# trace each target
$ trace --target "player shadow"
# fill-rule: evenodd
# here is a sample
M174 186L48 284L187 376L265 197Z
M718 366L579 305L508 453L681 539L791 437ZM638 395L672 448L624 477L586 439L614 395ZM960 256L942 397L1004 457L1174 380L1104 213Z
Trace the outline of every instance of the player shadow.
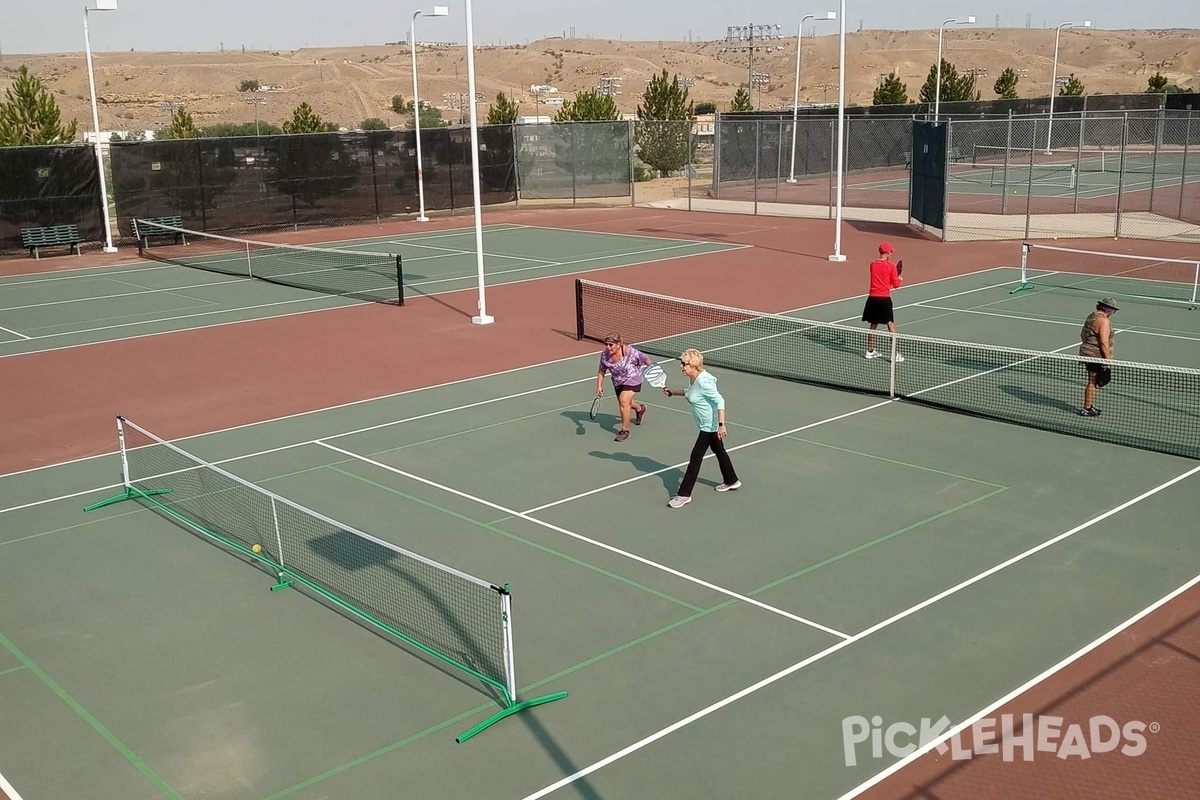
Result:
M589 426L597 426L606 433L616 434L619 429L620 419L618 415L607 413L599 413L594 421L590 419L588 410L570 410L562 412L562 416L572 421L576 427L575 432L577 436L582 436L587 434Z
M683 477L684 471L678 467L660 462L646 456L630 452L606 452L594 450L588 453L592 457L628 463L632 465L638 472L647 475L654 474L660 479L668 496L674 496ZM714 487L718 482L701 477L696 483Z
M1005 393L1027 404L1043 406L1070 413L1077 413L1078 407L1073 405L1058 398L1053 397L1015 385L1002 384L1000 388ZM1082 395L1082 386L1080 391Z

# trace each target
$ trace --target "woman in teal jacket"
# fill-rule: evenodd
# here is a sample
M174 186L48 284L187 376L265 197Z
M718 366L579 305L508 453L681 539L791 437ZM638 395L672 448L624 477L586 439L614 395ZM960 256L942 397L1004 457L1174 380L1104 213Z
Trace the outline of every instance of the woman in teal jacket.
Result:
M717 387L717 378L704 369L703 355L697 349L688 349L680 355L681 370L691 383L686 390L673 390L664 386L663 393L669 397L682 395L688 400L699 433L691 452L690 460L677 494L668 503L671 508L680 508L691 501L691 495L706 452L711 449L717 460L721 470L723 482L715 488L719 493L738 489L741 485L723 442L726 435L725 402Z

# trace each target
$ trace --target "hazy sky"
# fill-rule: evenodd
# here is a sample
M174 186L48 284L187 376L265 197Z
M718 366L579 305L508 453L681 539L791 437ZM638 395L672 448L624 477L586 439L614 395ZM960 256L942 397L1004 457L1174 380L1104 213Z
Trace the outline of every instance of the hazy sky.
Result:
M120 11L90 14L93 50L168 50L207 51L236 48L288 50L309 46L347 46L405 40L412 12L424 5L373 0L119 0ZM635 40L686 39L690 33L695 40L723 39L728 25L779 24L793 32L802 14L838 9L837 3L820 5L818 0L759 0L737 11L725 0L473 0L474 32L476 44L516 44L573 30L576 36ZM1098 29L1200 28L1200 4L1194 0L1160 0L1149 14L1127 0L1061 0L1052 4L1000 2L996 0L858 0L847 3L847 28L901 29L936 28L943 19L974 14L980 27L995 27L997 13L1002 27L1025 28L1028 13L1033 27L1052 27L1062 22L1090 18ZM6 54L82 51L83 0L0 0L0 51ZM465 42L465 6L463 0L438 0L450 6L450 17L418 20L419 39ZM837 33L837 23L821 22L818 33Z

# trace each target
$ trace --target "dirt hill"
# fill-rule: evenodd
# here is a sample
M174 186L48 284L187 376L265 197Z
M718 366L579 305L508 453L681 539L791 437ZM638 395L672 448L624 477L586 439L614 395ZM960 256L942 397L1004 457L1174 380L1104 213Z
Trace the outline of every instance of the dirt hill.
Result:
M352 128L365 118L378 116L392 126L402 122L390 109L393 94L412 99L410 51L403 45L304 49L291 52L94 53L101 126L108 131L164 127L170 116L159 104L183 102L200 127L209 122L253 121L255 112L237 86L249 78L277 88L252 95L267 100L259 109L261 119L281 123L301 101L307 101L324 119ZM518 46L477 48L476 57L477 88L489 103L499 91L518 97L523 115L536 113L530 84L551 84L569 99L577 91L594 88L603 75L622 79L617 104L623 113L634 114L645 80L662 70L693 78L692 100L714 102L724 110L747 77L747 55L722 51L722 43L650 42L552 38ZM1079 76L1090 95L1145 91L1147 78L1158 70L1172 82L1200 90L1200 30L1129 31L1063 31L1058 74ZM978 81L985 99L993 97L992 84L1006 66L1028 71L1017 86L1021 96L1045 96L1050 82L1054 43L1053 29L982 29L945 31L944 56L960 70L987 69ZM864 31L847 35L848 103L868 104L878 76L896 70L914 100L936 56L938 31ZM79 119L81 129L91 128L86 65L82 53L4 57L0 70L0 91L8 86L21 63L29 66L56 96L66 119ZM467 91L465 56L462 46L419 46L418 59L422 97L445 108L445 117L458 118L456 96ZM803 39L801 102L835 102L837 93L838 39L835 34ZM778 108L791 103L795 58L795 37L778 41L772 52L755 53L754 71L768 73L771 84L754 94L758 108ZM554 113L542 104L540 114Z

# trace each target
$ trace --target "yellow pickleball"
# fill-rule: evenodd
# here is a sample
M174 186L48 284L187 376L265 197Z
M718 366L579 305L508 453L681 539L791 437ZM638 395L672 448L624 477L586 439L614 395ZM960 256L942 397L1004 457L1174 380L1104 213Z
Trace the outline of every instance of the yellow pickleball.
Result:
M251 549L255 554L260 553L262 550L262 546L259 544L254 544Z

